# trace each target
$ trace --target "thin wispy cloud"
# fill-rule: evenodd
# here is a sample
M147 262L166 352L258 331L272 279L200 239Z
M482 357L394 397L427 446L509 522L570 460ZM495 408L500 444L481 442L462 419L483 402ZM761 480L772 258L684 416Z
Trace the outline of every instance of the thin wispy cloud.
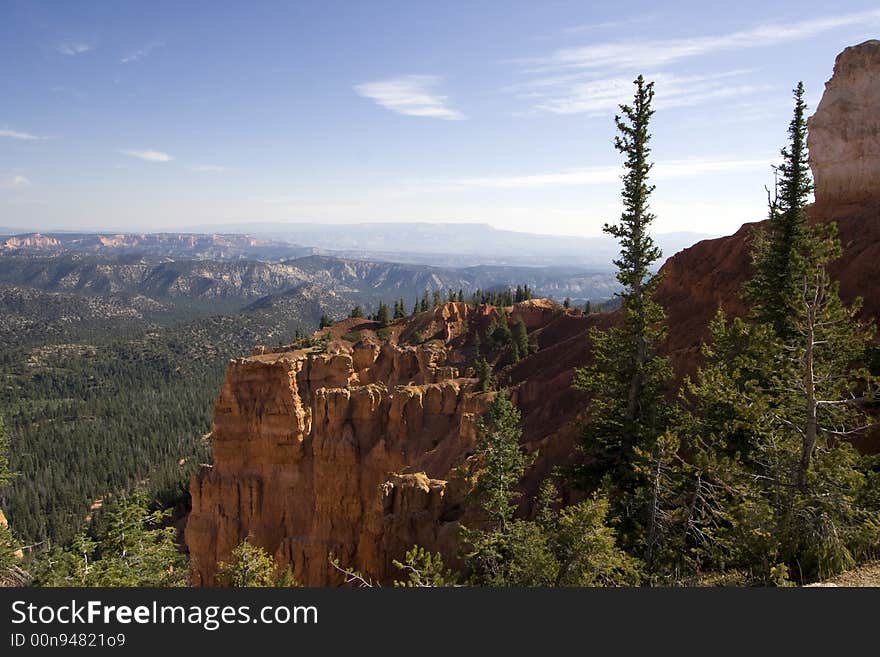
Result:
M434 118L446 120L461 120L466 118L461 112L449 106L447 96L436 93L435 88L440 84L440 77L428 75L407 75L399 77L373 81L357 85L353 88L358 95L373 100L379 105L389 110L403 115Z
M154 41L149 43L145 46L123 57L120 61L124 64L136 62L145 58L154 50L165 46L164 41Z
M124 154L147 162L160 163L168 162L174 159L172 156L164 152L150 149L146 150L126 150L120 151Z
M623 168L619 165L607 165L553 172L516 175L497 175L438 180L420 180L404 181L404 188L413 192L422 191L464 191L470 189L536 189L553 187L619 184ZM650 174L652 180L667 180L696 177L719 173L768 170L775 158L768 156L764 158L703 158L657 161Z
M189 169L195 172L212 173L221 173L226 172L230 169L228 167L220 165L208 164L200 164L198 165L192 165Z
M685 59L717 52L772 46L815 36L824 32L845 27L874 25L880 23L880 9L862 12L829 16L789 23L770 23L722 35L653 40L621 40L604 42L585 46L558 49L547 57L530 61L532 71L542 71L566 68L601 70L642 69L655 69Z
M60 54L68 56L76 56L94 50L94 46L88 43L76 41L66 41L59 44L56 49Z
M9 189L29 187L32 183L25 175L16 174L14 175L0 178L0 188Z
M529 100L536 111L558 114L570 114L605 115L616 112L620 103L627 102L632 96L632 79L628 76L615 77L582 81L571 81L565 78L555 81L545 79L539 80L537 85L522 85L517 90L517 98ZM656 82L654 107L661 110L677 107L687 107L725 98L742 98L768 90L767 85L750 84L742 80L737 84L735 79L747 76L751 71L735 70L709 75L680 75L669 73L657 73L646 75L647 80Z
M6 138L29 141L38 140L46 140L48 137L39 136L29 133L6 128L0 128L0 138Z
M601 21L593 23L573 25L562 28L561 33L569 35L575 35L610 29L614 29L639 23L643 23L653 19L653 15L641 15L632 17L615 20Z

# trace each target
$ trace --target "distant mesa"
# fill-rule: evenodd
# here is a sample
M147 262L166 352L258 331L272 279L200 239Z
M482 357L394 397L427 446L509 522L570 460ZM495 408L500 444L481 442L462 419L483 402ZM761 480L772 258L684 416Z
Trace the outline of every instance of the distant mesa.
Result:
M8 250L33 249L47 249L60 246L61 242L56 238L38 233L14 236L5 239L2 243L2 248Z

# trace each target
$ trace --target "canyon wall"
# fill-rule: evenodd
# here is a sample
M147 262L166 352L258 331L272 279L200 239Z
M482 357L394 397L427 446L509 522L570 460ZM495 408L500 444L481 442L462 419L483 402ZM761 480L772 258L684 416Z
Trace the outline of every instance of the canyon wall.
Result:
M246 536L272 553L280 564L290 564L298 581L311 585L333 584L338 575L329 563L328 554L379 579L388 579L392 561L417 543L451 551L457 510L448 503L448 473L461 456L474 447L475 419L484 409L486 395L473 394L473 379L461 378L457 369L446 364L447 351L437 344L402 346L369 338L353 344L340 338L320 347L271 351L258 347L254 356L230 361L213 417L214 465L203 467L191 485L193 504L185 539L192 556L195 584L213 585L216 561L227 559L233 547ZM438 323L454 328L466 304L450 304L436 312ZM349 332L358 328L356 321L345 326ZM361 327L372 328L373 322L361 321Z

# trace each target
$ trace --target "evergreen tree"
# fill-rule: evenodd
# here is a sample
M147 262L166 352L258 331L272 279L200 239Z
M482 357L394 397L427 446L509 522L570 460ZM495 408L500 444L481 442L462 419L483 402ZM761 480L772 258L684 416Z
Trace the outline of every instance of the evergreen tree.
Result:
M487 329L487 337L491 348L495 349L502 348L512 343L512 335L508 323L508 315L505 308L501 306L498 319L493 317Z
M108 506L102 527L94 538L80 533L68 547L48 549L41 554L34 568L34 584L41 586L97 586L124 587L141 586L156 587L185 586L188 579L185 556L178 550L176 542L176 529L166 523L171 511L150 511L146 497L142 492L136 492L129 497L117 500Z
M279 569L273 558L261 547L251 544L248 536L233 549L230 562L220 562L217 567L216 579L220 584L232 587L258 587L297 586L289 567L279 573Z
M423 312L430 310L428 292L429 291L425 290L422 297L420 304L420 311Z
M478 426L478 442L471 468L471 475L476 474L472 496L489 522L486 528L464 528L465 559L472 583L493 586L612 586L637 584L639 580L639 563L625 554L616 544L616 533L605 523L609 503L601 495L555 512L551 505L556 501L552 485L546 482L539 497L536 520L514 519L514 513L519 495L515 489L532 459L524 455L519 446L521 436L519 412L508 399L506 391L501 391L495 398Z
M482 509L491 522L503 530L512 518L514 510L511 503L521 495L515 490L518 483L531 459L522 452L519 444L522 434L520 427L521 413L513 404L507 390L502 390L494 398L477 427L479 437L476 450L482 462L483 470L477 479L475 493Z
M526 327L522 318L520 316L515 323L511 333L511 343L516 349L518 354L523 357L529 354L529 340Z
M446 587L458 585L458 574L446 568L440 553L432 553L417 545L405 553L404 561L392 560L393 565L407 574L407 580L395 580L394 586L411 588L432 587Z
M667 360L658 354L658 345L663 336L664 313L652 297L658 281L648 268L662 255L647 231L655 215L650 212L648 198L654 187L647 182L651 168L648 125L652 113L653 85L639 76L635 82L636 89L633 106L621 105L622 116L614 117L619 132L614 145L625 157L622 195L624 208L619 224L605 226L604 230L618 239L621 245L620 257L614 261L618 269L617 278L621 284L622 324L607 331L591 330L593 363L576 371L574 386L591 394L588 420L583 429L582 446L585 456L584 462L572 472L575 482L588 490L596 490L605 478L611 494L612 514L621 525L626 540L650 548L645 543L655 529L656 515L644 493L654 485L638 462L659 450L658 438L666 432L674 409L663 396L672 374Z
M404 303L403 299L398 299L400 300L395 301L393 315L393 319L395 320L404 318L406 316Z
M484 392L492 389L493 385L492 367L478 351L474 363L474 374L478 381L478 389Z
M327 313L322 313L320 320L319 327L322 329L328 327L332 325L332 321L330 319L326 314Z
M587 300L584 305L584 315L588 315L592 313L592 309L591 302Z
M753 260L755 275L746 287L746 295L756 320L771 324L780 340L791 339L796 331L792 323L799 312L798 304L806 265L805 207L812 189L806 144L806 109L803 84L799 82L794 91L795 105L793 117L788 127L789 145L781 150L782 164L777 168L778 180L773 194L769 196L769 217L766 229L757 231L754 237Z
M364 313L362 307L359 305L355 305L350 314L350 318L364 318Z
M382 328L387 327L389 323L389 311L388 307L384 302L380 302L375 318L375 322L376 320Z
M571 306L571 301L570 297L566 296L563 302L563 307L568 310Z
M436 290L433 292L432 305L433 308L439 307L442 303L442 299L441 294L439 290Z

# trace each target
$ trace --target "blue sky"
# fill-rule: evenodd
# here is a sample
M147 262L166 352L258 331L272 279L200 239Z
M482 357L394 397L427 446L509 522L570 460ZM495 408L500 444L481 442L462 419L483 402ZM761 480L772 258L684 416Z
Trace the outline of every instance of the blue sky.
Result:
M794 83L803 79L813 109L841 49L880 34L880 4L868 2L513 2L75 2L0 1L0 225L38 229L165 230L195 225L247 222L474 221L514 230L592 236L619 214L619 156L612 146L615 105L632 97L631 81L639 72L656 81L654 136L656 230L725 234L763 216L771 165L784 142Z

